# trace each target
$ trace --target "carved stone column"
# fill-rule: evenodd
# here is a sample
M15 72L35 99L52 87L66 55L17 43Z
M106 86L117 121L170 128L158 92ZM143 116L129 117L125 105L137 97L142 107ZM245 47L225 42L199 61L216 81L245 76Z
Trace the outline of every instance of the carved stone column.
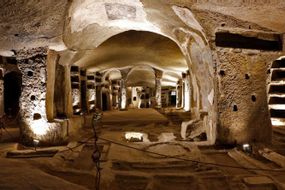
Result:
M121 79L120 82L120 110L126 110L127 108L127 93L125 84L125 80L123 79Z
M184 110L186 111L190 111L191 107L191 97L190 82L190 75L188 71L187 72L184 76L183 74L183 78L182 81L183 79L184 89Z
M155 107L157 108L161 108L161 82L163 72L159 70L155 69Z
M125 83L130 69L126 69L121 71L122 79L120 81L120 85L119 102L119 106L120 110L127 110L127 91Z
M178 109L182 107L182 81L181 79L177 82L176 91L176 109Z
M0 73L1 71L0 76L0 117L1 117L5 114L4 109L4 80L2 71L0 68Z

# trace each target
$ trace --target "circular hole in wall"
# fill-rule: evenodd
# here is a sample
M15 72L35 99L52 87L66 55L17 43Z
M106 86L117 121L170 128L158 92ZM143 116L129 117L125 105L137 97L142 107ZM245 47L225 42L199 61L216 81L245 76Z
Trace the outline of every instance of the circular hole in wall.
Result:
M219 73L220 76L225 76L225 71L224 70L220 70Z
M235 105L234 104L233 109L234 112L238 111L238 109L237 105Z
M249 74L245 74L245 78L246 80L250 79L250 75Z
M28 71L27 74L30 78L31 77L33 76L33 72L32 71Z
M222 27L226 26L226 24L227 23L223 22L221 24Z
M252 94L251 99L253 102L256 102L256 97L257 96L253 95Z
M31 101L33 101L37 98L33 95L30 97Z
M41 116L42 115L38 113L34 113L33 118L33 120L38 120L42 118Z

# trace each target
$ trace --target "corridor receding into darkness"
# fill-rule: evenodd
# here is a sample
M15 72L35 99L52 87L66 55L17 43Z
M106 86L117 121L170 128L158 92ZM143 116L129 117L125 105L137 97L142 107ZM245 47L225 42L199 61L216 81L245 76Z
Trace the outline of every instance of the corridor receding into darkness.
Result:
M108 190L277 190L285 189L285 18L285 0L119 0L60 0L56 1L18 0L1 0L0 16L0 189L7 190L37 189L44 190L56 189L79 190L95 189Z

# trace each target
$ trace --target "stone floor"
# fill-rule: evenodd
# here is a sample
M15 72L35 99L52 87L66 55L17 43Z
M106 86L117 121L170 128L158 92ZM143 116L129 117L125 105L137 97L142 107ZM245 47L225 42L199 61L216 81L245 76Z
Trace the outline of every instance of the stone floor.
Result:
M167 118L154 109L150 108L148 109L129 109L125 111L113 110L104 112L104 116L102 119L102 123L106 125L111 124L119 124L117 123L126 124L134 123L141 124L145 124L158 123L167 124L168 122Z
M273 145L254 145L252 154L245 153L238 147L197 146L192 142L182 141L179 137L180 127L170 122L166 124L153 122L148 124L133 121L127 124L119 121L111 124L103 124L98 132L99 138L98 145L101 151L101 190L108 190L197 190L221 190L274 190L285 189L285 177L284 136L280 135L285 129L278 129L279 133L274 132ZM71 142L67 146L55 147L59 152L52 157L14 158L5 158L7 151L19 150L19 145L12 139L0 144L0 189L66 189L70 190L95 189L95 183L96 169L91 157L94 150L94 142L92 138L92 129L87 127L81 130L77 141ZM143 142L129 142L124 137L126 132L141 132L145 134ZM131 117L128 112L122 112L126 118ZM230 167L222 167L214 164L222 164ZM250 170L245 168L257 168L257 170ZM111 113L104 113L104 117ZM169 155L164 158L160 155ZM38 148L39 151L44 149Z

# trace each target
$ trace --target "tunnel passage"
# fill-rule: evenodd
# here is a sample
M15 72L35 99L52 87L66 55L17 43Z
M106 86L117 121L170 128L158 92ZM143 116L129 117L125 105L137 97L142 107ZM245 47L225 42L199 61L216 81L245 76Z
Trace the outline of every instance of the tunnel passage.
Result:
M285 127L285 58L280 58L282 59L275 60L272 64L270 71L270 81L268 89L268 101L271 118L272 125L275 126L281 126Z
M22 77L21 73L14 71L7 73L4 77L4 108L6 115L8 115L10 117L16 117L19 111L19 99L21 95L22 83Z

